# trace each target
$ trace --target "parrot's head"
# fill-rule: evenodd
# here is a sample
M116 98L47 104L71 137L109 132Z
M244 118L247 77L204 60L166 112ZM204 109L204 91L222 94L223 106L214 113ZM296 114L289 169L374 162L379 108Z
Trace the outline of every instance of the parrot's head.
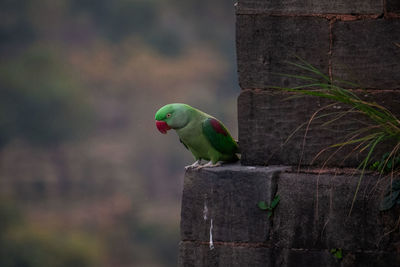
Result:
M164 106L157 111L155 115L156 124L157 128L161 133L166 134L168 130L173 129L179 129L185 126L189 122L190 118L190 106L185 104L175 103L173 104L169 104Z

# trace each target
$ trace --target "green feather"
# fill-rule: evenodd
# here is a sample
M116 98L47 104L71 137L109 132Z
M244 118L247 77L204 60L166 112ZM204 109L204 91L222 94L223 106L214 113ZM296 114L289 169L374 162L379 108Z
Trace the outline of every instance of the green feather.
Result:
M215 119L214 118L214 122L216 121L222 131L218 133L212 125L212 118L209 118L203 121L203 133L207 138L211 144L215 149L223 154L227 154L230 155L238 152L238 147L236 143L231 136L225 127L222 123Z

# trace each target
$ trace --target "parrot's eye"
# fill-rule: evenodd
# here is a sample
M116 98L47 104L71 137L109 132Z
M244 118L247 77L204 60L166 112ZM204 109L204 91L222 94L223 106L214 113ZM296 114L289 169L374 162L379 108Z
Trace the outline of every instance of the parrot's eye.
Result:
M171 117L171 114L169 112L166 116L167 118Z

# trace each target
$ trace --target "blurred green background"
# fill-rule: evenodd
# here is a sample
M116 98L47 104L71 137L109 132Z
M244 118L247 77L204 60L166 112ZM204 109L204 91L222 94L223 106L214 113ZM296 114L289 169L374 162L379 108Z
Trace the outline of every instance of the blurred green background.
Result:
M179 236L180 199L185 165L192 163L192 157L179 142L174 131L162 136L155 128L154 115L158 108L170 102L184 102L199 108L221 119L236 138L236 98L239 92L236 75L233 0L204 1L184 0L0 0L0 267L129 266L176 266Z

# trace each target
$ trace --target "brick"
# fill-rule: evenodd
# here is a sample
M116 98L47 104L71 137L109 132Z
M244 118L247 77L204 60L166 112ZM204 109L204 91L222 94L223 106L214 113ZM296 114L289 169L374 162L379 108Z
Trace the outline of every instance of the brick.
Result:
M212 169L204 169L200 171L188 170L185 175L183 195L182 200L181 223L181 237L183 241L190 240L209 242L210 238L210 229L212 224L212 238L214 242L222 241L227 242L239 241L242 242L265 242L268 240L270 227L266 212L261 211L256 205L260 200L270 201L274 195L274 180L279 172L285 169L281 167L268 168L254 167L247 168L236 165L225 165L224 167Z
M400 43L400 20L396 19L381 19L377 20L339 21L334 24L333 33L332 68L333 76L359 84L361 88L386 89L400 89L400 47L396 46L395 43Z
M241 15L237 15L237 35L236 39L237 45L237 55L239 82L242 89L264 88L268 88L272 86L293 86L298 85L298 81L290 78L277 75L277 73L289 74L293 73L302 74L299 69L292 66L287 62L298 62L296 56L304 58L324 72L328 74L329 31L329 21L323 18L309 17L277 17L261 15L257 16Z
M315 159L317 154L331 145L346 141L347 136L361 127L366 127L358 121L371 122L361 116L347 115L327 126L322 125L327 119L315 120L311 123L305 139L304 148L303 143L307 123L316 110L326 106L330 103L324 99L316 97L289 98L291 94L274 91L258 90L245 90L240 94L238 102L239 139L241 151L241 162L245 165L270 165L281 164L296 165L300 164L305 165L316 164L330 166L357 167L366 154L352 153L354 146L346 146L337 152L333 149L328 150ZM395 114L400 115L400 92L394 91L362 91L357 93L367 100L382 104ZM379 158L384 152L391 151L391 142L377 147L374 154ZM325 113L341 111L345 108L345 104L338 104L335 109L327 109ZM303 127L295 133L295 130L305 122ZM291 136L290 141L285 142Z
M274 12L294 14L298 15L301 14L316 14L343 13L348 14L352 13L357 14L367 14L382 13L383 9L382 0L356 0L352 1L344 0L328 1L310 0L284 0L280 1L258 0L238 0L237 11L238 14L253 14L274 13Z

